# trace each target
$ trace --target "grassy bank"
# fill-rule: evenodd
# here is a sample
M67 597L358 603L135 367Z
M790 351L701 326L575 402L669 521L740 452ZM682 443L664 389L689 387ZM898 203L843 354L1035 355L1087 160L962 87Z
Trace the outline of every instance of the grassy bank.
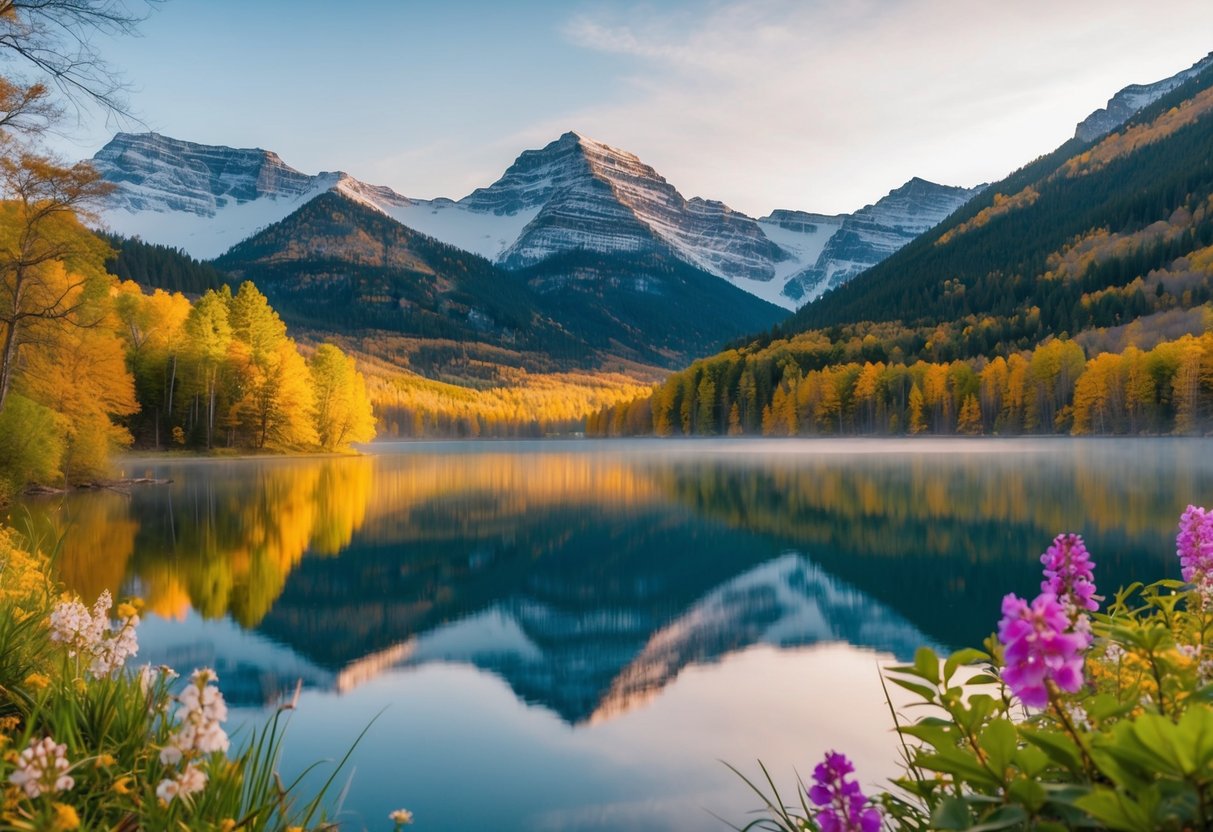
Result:
M205 668L175 670L167 667L132 667L137 648L141 601L131 598L116 605L106 592L90 606L64 594L54 579L51 558L23 544L12 531L0 528L0 781L3 785L0 830L295 830L330 828L323 811L326 787L307 795L278 776L280 745L290 704L280 707L265 725L229 736L226 729L227 710L215 672Z

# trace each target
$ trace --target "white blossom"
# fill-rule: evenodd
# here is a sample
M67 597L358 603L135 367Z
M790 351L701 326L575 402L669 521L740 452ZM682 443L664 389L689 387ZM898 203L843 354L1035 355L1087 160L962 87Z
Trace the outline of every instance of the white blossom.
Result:
M138 676L141 689L144 695L148 695L161 677L167 682L173 681L179 675L170 667L166 665L153 666L148 663L139 667Z
M413 823L413 815L410 810L401 808L393 811L388 815L389 819L399 826L407 825Z
M51 794L72 789L76 783L69 773L71 765L66 758L66 745L56 744L52 738L48 736L41 740L33 742L18 755L16 769L9 775L9 781L20 788L32 799L44 794Z
M109 614L113 602L109 591L102 591L91 611L78 600L63 601L56 605L49 617L51 641L66 645L69 656L88 659L90 672L97 678L106 676L123 667L127 659L137 653L138 645L135 630L140 620L137 614L122 618L115 630Z
M187 765L185 769L178 778L179 789L182 796L187 796L202 791L207 784L208 780L206 773L194 765Z
M180 789L179 783L174 779L165 778L159 783L156 789L156 795L165 804L171 803L178 793Z
M184 768L175 778L162 781L157 789L157 794L166 804L178 796L185 797L203 790L207 783L207 774L195 764L202 758L217 752L227 752L230 740L220 724L228 717L227 706L217 685L218 677L211 669L197 669L191 674L188 685L175 697L178 705L175 715L178 725L159 755L160 762L168 766L176 766L184 763Z
M1197 671L1199 684L1203 686L1213 682L1213 658L1205 658L1197 665Z
M1089 731L1091 727L1088 714L1080 704L1075 703L1066 705L1067 714L1071 722L1077 730Z

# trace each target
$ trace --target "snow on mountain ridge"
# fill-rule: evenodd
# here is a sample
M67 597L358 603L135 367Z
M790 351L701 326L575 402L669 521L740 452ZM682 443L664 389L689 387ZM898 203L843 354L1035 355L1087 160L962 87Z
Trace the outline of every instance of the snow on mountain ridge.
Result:
M837 230L824 245L812 266L790 277L784 290L802 303L806 303L871 267L939 223L983 190L985 185L967 188L940 185L915 177L875 203L865 206L842 220Z
M1139 111L1204 71L1213 65L1213 51L1189 68L1169 77L1150 84L1126 86L1109 99L1106 106L1093 112L1076 126L1075 137L1085 142L1094 141L1120 127Z

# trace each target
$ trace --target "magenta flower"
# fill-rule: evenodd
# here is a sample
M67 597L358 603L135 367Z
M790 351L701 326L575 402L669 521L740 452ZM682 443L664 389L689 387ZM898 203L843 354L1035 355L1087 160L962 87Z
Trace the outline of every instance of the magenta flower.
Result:
M1213 512L1190 504L1181 517L1179 525L1179 533L1176 539L1177 553L1181 562L1183 579L1188 582L1201 584L1213 582Z
M815 819L822 832L878 832L882 823L879 809L868 805L868 800L863 794L858 783L845 777L854 772L854 766L844 754L831 751L826 754L824 761L815 767L813 775L814 784L806 792L813 803L820 808Z
M1067 605L1076 613L1083 611L1096 611L1099 603L1093 598L1096 590L1093 571L1094 565L1081 536L1073 534L1061 534L1056 537L1051 545L1041 557L1045 578L1041 585L1041 591L1053 594L1063 605Z
M998 637L1005 649L1002 679L1025 705L1041 708L1048 704L1047 682L1052 681L1063 691L1076 692L1083 686L1084 652L1091 642L1090 633L1083 631L1075 631L1066 609L1051 592L1043 592L1030 603L1010 593L1002 601L1003 618L999 622Z

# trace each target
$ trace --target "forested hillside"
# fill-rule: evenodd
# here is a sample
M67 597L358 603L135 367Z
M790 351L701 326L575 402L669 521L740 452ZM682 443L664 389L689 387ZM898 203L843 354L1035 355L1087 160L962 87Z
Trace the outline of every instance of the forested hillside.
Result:
M151 244L135 238L125 238L109 234L101 234L113 250L113 254L105 263L106 270L122 280L132 281L148 289L163 289L195 296L230 283L230 278L208 263L196 260L182 251L161 245Z
M761 338L696 364L669 379L651 398L604 411L591 420L592 433L817 433L1200 432L1208 429L1213 407L1213 340L1209 307L1213 292L1213 73L1205 72L1094 145L1072 141L993 186L946 221L876 267L828 294Z

